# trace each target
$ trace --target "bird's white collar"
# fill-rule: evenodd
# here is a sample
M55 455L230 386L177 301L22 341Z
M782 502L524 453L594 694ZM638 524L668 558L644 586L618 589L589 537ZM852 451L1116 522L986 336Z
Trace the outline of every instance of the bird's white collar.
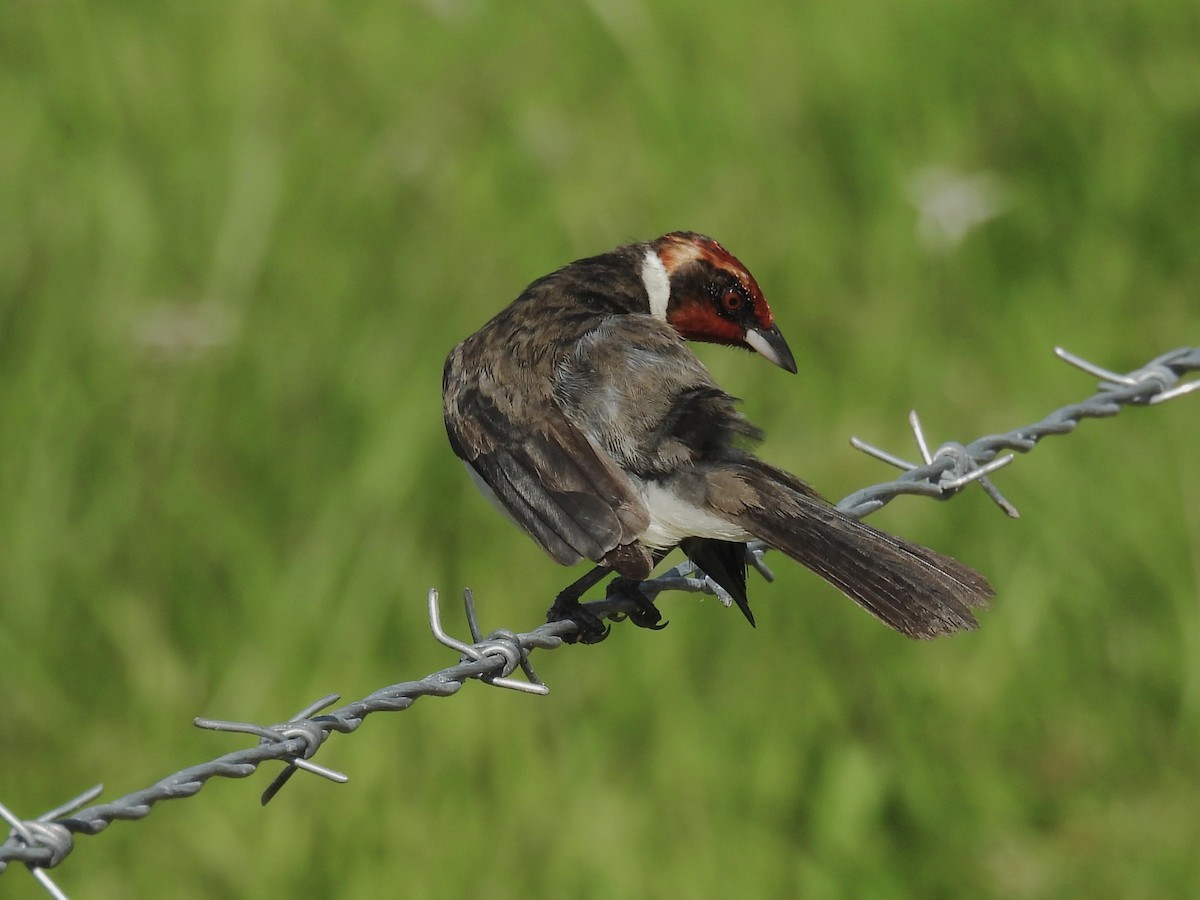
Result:
M667 319L667 313L670 296L670 281L666 268L655 249L651 248L646 251L641 271L641 275L649 297L649 308L652 316L664 323Z

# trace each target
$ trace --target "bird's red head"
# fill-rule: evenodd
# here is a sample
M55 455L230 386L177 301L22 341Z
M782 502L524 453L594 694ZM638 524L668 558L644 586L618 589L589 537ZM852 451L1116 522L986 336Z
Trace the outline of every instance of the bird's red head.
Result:
M756 351L775 364L794 374L797 370L795 360L773 319L773 315L756 281L743 264L713 238L690 232L673 232L653 241L642 273L650 298L651 312L671 325L686 339L742 347Z

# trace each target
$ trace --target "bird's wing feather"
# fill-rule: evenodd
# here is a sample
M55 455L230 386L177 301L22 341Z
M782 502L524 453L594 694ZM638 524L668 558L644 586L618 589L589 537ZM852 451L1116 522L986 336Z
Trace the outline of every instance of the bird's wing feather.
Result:
M734 407L735 399L726 394L671 327L648 316L613 315L594 319L550 359L482 352L478 344L489 338L482 332L457 347L448 358L443 383L446 427L454 450L492 491L500 506L560 563L571 564L582 558L611 563L623 574L643 578L649 574L650 556L639 546L636 565L612 553L637 541L651 525L645 485L728 445L737 437L757 437L758 431Z
M599 561L617 547L632 542L646 527L648 517L632 483L617 465L568 420L554 398L544 390L512 391L511 386L518 377L511 372L500 378L478 370L469 363L472 354L461 345L448 358L444 380L445 422L452 447L494 494L500 505L558 562L569 565L583 558Z
M641 478L657 479L728 447L738 438L757 439L762 433L735 408L736 399L724 392L674 329L647 316L613 316L604 319L582 336L557 366L554 393L563 409L568 410L572 421L625 470Z

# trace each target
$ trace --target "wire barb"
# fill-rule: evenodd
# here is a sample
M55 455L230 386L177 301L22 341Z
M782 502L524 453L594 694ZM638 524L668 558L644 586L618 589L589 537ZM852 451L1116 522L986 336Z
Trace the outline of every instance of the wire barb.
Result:
M982 437L966 445L943 445L937 453L924 455L925 464L918 466L856 438L850 439L853 447L906 471L899 479L857 490L838 502L837 507L848 514L857 517L868 515L902 494L915 494L944 498L948 487L953 490L972 480L979 480L985 491L1010 515L1015 516L1016 511L985 477L997 467L1008 464L1011 454L1003 451L1029 452L1044 437L1071 433L1083 419L1116 415L1124 405L1151 405L1200 389L1200 379L1179 385L1180 377L1200 370L1200 348L1181 348L1159 356L1142 367L1124 375L1109 371L1060 348L1055 348L1056 356L1103 380L1096 393L1086 400L1055 410L1036 423L1004 433ZM954 474L944 483L945 473L953 470Z
M103 790L103 785L98 784L72 799L32 820L22 820L0 803L0 817L12 827L6 844L15 842L28 850L23 860L31 874L54 900L68 900L67 896L44 870L58 865L71 851L74 845L72 832L63 825L53 820L70 814L95 799ZM6 869L6 859L0 855L0 874ZM13 859L21 859L21 854L14 854Z
M462 654L459 663L418 680L394 684L314 718L314 714L338 700L337 694L321 699L287 722L267 728L249 723L196 718L198 727L252 734L260 738L257 746L236 751L166 776L151 786L104 804L78 809L100 795L99 786L33 821L22 821L1 805L0 815L13 829L0 847L0 873L10 861L23 862L53 897L65 897L42 870L58 864L72 850L74 833L98 834L114 821L144 818L158 801L193 796L213 777L241 778L251 775L263 761L279 760L288 766L264 796L265 803L298 767L340 782L347 776L313 764L309 758L333 732L352 734L371 713L404 711L421 697L453 697L467 680L476 679L495 686L543 695L549 690L528 664L532 649L557 649L578 626L569 620L543 624L527 632L496 631L483 640L472 593L464 591L464 606L473 644L457 641L442 629L437 590L429 590L429 627L438 641ZM1013 452L1028 452L1045 436L1070 433L1085 418L1113 416L1125 405L1151 405L1200 390L1200 378L1180 384L1182 376L1200 371L1200 348L1176 349L1125 375L1110 372L1058 348L1059 357L1103 380L1095 396L1054 411L1037 423L966 444L946 443L931 453L915 413L910 420L924 464L916 465L854 438L853 446L905 471L896 480L856 490L835 505L847 515L862 518L899 496L911 493L945 499L974 480L989 491L988 475L1012 461ZM686 563L645 584L645 591L681 590L720 595ZM636 609L629 598L607 598L584 605L599 615ZM747 545L747 561L769 581L773 576L762 559L766 548L758 541ZM529 681L508 678L519 666ZM1006 501L988 491L1004 508Z
M763 579L769 583L774 581L775 577L772 570L767 565L764 558L768 548L763 542L755 540L744 545L747 564L758 572Z
M303 742L302 753L286 755L282 758L288 765L271 783L261 796L261 804L265 806L287 782L299 768L337 783L346 783L350 779L345 774L310 761L328 735L325 724L310 717L317 712L332 705L340 699L340 695L331 694L310 705L286 722L266 727L251 723L212 719L197 717L193 719L194 726L209 730L251 734L260 737L260 746L267 746L273 743L286 743L296 739Z
M1183 348L1161 356L1142 367L1126 374L1112 372L1056 345L1054 349L1056 356L1072 365L1102 380L1100 391L1110 390L1120 387L1134 387L1147 386L1153 393L1143 398L1135 398L1132 402L1142 402L1155 405L1200 389L1200 380L1179 384L1181 372L1175 371L1171 364L1196 352L1190 348Z
M1132 376L1119 374L1106 369L1068 351L1060 346L1055 346L1054 351L1055 355L1069 364L1106 382L1128 386L1136 385L1139 381Z
M539 679L527 660L527 652L510 632L497 632L485 640L481 640L472 591L464 588L464 605L469 628L475 643L467 644L452 637L443 628L441 622L439 594L435 587L428 591L428 604L430 628L435 638L444 645L460 652L464 658L481 662L490 658L502 660L502 665L498 674L483 673L478 676L483 682L498 687L539 695L549 694L549 687ZM519 667L525 674L529 681L521 681L507 677Z
M909 414L909 423L925 467L932 467L940 461L948 461L949 465L939 467L936 479L929 482L939 499L948 499L965 486L976 481L997 506L1011 518L1019 518L1019 512L1001 493L987 475L1011 463L1016 455L1009 453L981 464L974 460L965 446L957 442L946 442L931 454L917 411L913 410ZM851 437L851 446L884 462L911 473L921 470L922 466L887 452L856 437Z
M657 577L641 583L640 590L652 603L660 593L667 591L678 591L688 593L698 593L713 596L726 608L733 605L734 599L724 588L690 561L686 561Z

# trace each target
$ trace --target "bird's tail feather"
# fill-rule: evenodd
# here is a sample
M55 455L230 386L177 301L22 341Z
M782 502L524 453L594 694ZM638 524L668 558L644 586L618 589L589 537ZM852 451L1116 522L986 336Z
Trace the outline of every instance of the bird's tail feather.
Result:
M914 638L926 638L978 627L970 608L986 606L994 592L982 575L954 559L866 525L831 506L802 481L749 455L721 471L743 483L749 490L745 497L761 498L761 502L746 502L740 509L721 511L755 536L815 572L895 630Z
M752 626L756 624L749 602L746 587L747 568L744 543L712 539L686 538L680 544L680 548L692 562L724 589L734 601Z

